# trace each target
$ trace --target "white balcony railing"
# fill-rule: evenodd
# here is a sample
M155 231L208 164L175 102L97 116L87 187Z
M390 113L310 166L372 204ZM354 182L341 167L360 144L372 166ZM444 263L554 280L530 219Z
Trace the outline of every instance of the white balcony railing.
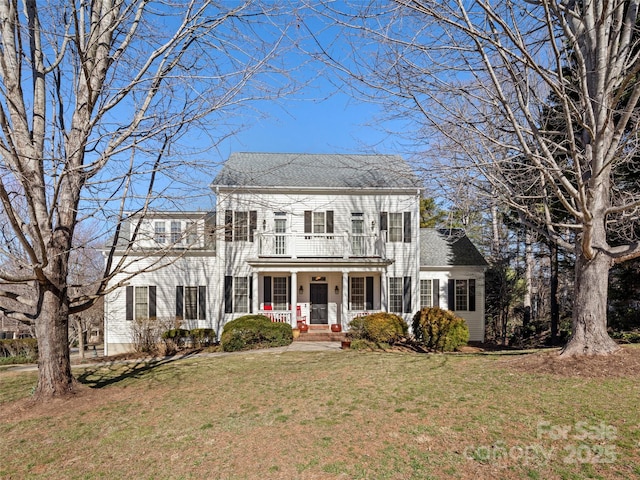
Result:
M258 256L271 257L300 258L335 257L339 258L360 257L384 257L384 244L378 236L371 235L333 234L287 233L256 233L258 241Z

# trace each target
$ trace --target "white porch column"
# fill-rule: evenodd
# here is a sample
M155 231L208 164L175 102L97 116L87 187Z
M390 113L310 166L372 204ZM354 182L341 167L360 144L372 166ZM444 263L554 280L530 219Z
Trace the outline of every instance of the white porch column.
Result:
M381 311L388 311L388 295L387 291L388 283L388 278L386 269L381 272L381 281L380 290L381 300L380 298L381 306Z
M349 272L343 270L342 277L342 299L340 324L342 325L342 330L346 329L348 322L348 314L349 304L348 306L349 290L348 292L349 284L348 280L349 278Z
M291 292L291 325L294 329L297 325L297 317L296 313L297 309L297 272L292 270L291 275L291 286L290 284Z
M259 312L259 287L258 272L254 270L252 274L252 311L254 314Z

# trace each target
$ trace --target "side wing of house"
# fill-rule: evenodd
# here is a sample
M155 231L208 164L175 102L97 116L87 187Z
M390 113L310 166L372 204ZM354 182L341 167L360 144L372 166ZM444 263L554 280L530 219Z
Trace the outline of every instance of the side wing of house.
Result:
M220 288L220 271L215 249L215 232L209 228L208 220L203 213L185 214L163 212L150 215L142 221L130 250L125 248L134 233L135 218L123 230L124 236L119 243L121 247L114 259L113 264L124 261L124 269L111 280L110 285L122 285L105 296L105 355L111 355L133 350L135 345L144 343L149 333L160 333L171 328L213 328L218 330L220 317L216 294Z
M487 263L475 247L461 231L421 229L420 303L420 307L438 306L452 311L465 320L469 329L470 341L483 343L485 332L485 272Z

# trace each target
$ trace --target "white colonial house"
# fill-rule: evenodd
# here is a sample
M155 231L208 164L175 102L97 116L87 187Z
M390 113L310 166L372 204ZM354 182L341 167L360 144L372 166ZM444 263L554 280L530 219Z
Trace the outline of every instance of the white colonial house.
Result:
M384 155L343 155L232 153L212 184L217 200L216 212L166 212L149 214L138 224L134 217L122 229L118 245L134 245L127 254L128 271L114 278L114 283L126 278L128 274L140 272L122 287L109 294L105 302L105 354L115 354L132 348L134 318L149 318L186 328L213 328L219 334L226 322L248 313L262 313L275 320L295 325L301 321L320 330L339 323L345 331L353 318L376 311L396 312L410 324L413 314L422 307L436 305L453 310L468 322L472 341L484 340L484 282L485 260L462 232L419 228L422 190L419 180L401 157Z

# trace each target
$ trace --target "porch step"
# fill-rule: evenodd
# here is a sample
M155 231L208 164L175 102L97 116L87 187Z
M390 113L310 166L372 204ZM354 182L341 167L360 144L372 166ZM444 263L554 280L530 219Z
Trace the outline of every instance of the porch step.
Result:
M336 333L328 331L327 332L326 325L322 331L315 331L311 329L307 332L301 332L299 336L293 341L312 341L316 342L323 341L331 341L338 342L346 339L346 336L344 332Z

